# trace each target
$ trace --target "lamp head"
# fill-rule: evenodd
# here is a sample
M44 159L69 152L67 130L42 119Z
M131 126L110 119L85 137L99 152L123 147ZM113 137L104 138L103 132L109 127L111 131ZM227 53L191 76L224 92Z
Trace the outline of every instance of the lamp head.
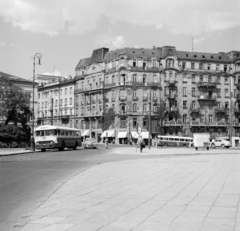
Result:
M38 65L41 65L41 58L39 56L38 61Z

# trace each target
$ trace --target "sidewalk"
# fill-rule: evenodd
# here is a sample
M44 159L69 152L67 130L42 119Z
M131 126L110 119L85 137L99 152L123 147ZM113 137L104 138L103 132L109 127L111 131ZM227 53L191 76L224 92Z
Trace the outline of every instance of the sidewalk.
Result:
M21 154L29 153L33 153L33 150L28 149L27 151L25 148L1 148L0 151L0 156L16 155Z
M182 158L157 158L112 162L98 165L76 175L64 184L31 214L25 216L22 222L26 222L26 225L19 223L18 227L23 227L21 231L131 231L165 231L236 231L240 229L240 155L229 154L227 149L223 149L222 155L187 155ZM125 151L132 153L134 149L126 147ZM143 154L149 154L153 152L145 149ZM181 149L176 149L175 153L181 153Z

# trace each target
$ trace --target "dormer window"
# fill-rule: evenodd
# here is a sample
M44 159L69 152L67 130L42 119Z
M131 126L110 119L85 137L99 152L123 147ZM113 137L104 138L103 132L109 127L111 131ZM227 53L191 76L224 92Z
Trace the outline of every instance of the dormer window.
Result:
M211 59L213 59L213 56L211 56Z
M202 58L205 58L205 55L202 55Z
M218 58L221 59L221 56Z
M135 58L133 61L133 67L136 67L136 63L137 63Z
M188 54L186 54L186 57L188 57Z
M197 58L197 55L195 53L194 58Z

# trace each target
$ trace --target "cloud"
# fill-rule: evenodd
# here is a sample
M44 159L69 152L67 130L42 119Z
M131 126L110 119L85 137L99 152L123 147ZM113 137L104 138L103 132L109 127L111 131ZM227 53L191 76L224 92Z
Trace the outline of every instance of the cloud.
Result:
M6 46L6 43L5 43L1 41L0 42L0 46Z
M2 0L0 3L0 14L6 22L11 23L14 27L19 27L24 30L40 33L46 33L50 35L56 35L64 31L80 35L96 28L100 17L104 15L112 22L124 21L132 24L147 25L155 26L158 31L162 28L166 28L173 33L178 34L199 35L205 33L211 33L236 27L240 25L240 18L239 14L240 4L239 0L232 0L228 1L224 0L151 0L146 1L144 0L100 0L70 0L43 0L39 1L29 0Z
M108 34L102 34L98 36L97 35L96 44L98 46L104 46L108 47L111 50L113 50L127 46L126 45L126 43L124 37L119 35L119 36L112 37Z
M201 38L193 38L193 42L194 44L198 44L204 41L206 39L203 37L199 37Z

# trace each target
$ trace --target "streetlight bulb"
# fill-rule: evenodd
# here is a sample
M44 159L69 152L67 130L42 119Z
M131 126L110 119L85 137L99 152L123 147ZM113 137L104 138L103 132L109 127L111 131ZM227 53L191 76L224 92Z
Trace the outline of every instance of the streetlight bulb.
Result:
M38 65L41 65L41 59L39 57L38 61Z

